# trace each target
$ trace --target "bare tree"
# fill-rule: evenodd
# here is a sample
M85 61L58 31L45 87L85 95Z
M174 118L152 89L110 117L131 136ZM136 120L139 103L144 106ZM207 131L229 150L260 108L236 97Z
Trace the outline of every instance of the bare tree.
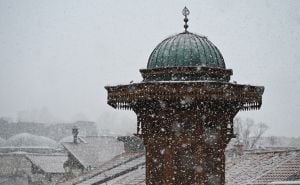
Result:
M255 127L256 127L253 131L252 142L250 148L251 150L254 147L261 138L264 133L265 133L268 128L268 126L267 125L263 123L258 123L260 124L256 124Z
M245 148L250 149L254 148L258 142L261 138L268 128L268 127L266 124L262 123L255 124L253 120L248 118L244 120L242 120L242 119L238 117L234 119L234 127L235 133L237 136L238 141L242 143L243 144Z

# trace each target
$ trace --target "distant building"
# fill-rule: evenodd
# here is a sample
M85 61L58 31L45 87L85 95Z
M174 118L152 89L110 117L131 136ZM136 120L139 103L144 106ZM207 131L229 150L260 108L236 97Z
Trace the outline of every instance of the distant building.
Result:
M63 163L67 160L67 155L62 153L39 154L35 153L35 154L23 152L17 153L5 153L0 154L0 185L52 185L56 184L59 179L63 178L65 172L63 167Z
M118 155L124 152L124 146L123 142L117 140L117 138L109 136L94 136L84 137L78 136L74 134L74 137L70 141L61 143L67 152L69 158L64 162L63 166L70 177L75 177L84 172L94 169L98 168L106 162Z
M28 183L29 175L31 172L31 163L26 158L26 153L22 152L23 153L0 153L0 185L27 185Z
M44 185L48 184L58 178L61 174L56 173L55 170L56 170L55 165L60 166L63 170L63 162L67 160L66 153L64 156L62 149L59 148L59 144L55 141L49 138L42 136L38 136L27 133L22 133L15 135L6 140L4 140L0 147L0 185ZM53 158L52 154L59 152L61 154L56 154ZM37 176L40 178L37 181ZM47 168L48 165L51 169ZM52 168L55 171L51 171ZM58 172L61 173L62 171Z
M63 163L67 160L67 155L65 154L30 154L26 155L26 156L29 161L30 161L31 165L31 174L28 179L29 183L29 184L50 185L54 185L65 175L65 171L63 167Z
M144 168L145 162L145 158L144 147L140 145L141 141L139 138L135 137L124 136L117 139L124 142L124 152L118 155L112 157L104 162L100 162L103 163L94 169L87 170L82 173L78 176L71 179L66 179L57 184L62 185L85 184L104 183L110 179L119 177L125 174L136 170L140 168ZM87 150L92 151L91 148L87 148ZM144 177L141 175L142 180L144 181Z

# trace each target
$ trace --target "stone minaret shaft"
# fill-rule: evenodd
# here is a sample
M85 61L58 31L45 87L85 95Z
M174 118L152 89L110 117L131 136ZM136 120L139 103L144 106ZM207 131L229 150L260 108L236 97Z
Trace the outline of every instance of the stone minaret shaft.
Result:
M234 115L237 113L237 108L233 105L227 105L219 102L205 102L200 106L193 105L189 106L185 104L181 105L180 102L163 102L162 106L158 106L154 108L149 108L152 106L142 106L136 110L142 130L141 136L144 140L146 151L146 164L147 166L146 177L147 184L224 184L225 180L224 172L225 170L225 161L224 152L232 132L227 128L231 128Z

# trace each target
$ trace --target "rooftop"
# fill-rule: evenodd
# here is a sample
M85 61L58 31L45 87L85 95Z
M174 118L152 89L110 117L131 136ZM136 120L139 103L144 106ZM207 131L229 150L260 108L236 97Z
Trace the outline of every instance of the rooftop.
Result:
M102 165L98 168L94 170L85 172L85 173L73 179L69 180L65 182L61 182L60 185L72 185L81 183L85 182L90 179L104 173L106 174L106 171L113 169L119 166L123 166L122 167L126 166L125 164L136 159L140 158L144 156L144 153L137 152L135 153L123 153L119 155L108 161Z
M117 138L110 136L91 136L87 137L80 137L78 143L68 142L63 142L62 144L66 150L77 159L79 163L85 167L97 168L114 157L124 152L124 146L123 142L117 140Z
M300 169L300 151L280 151L278 152L248 153L236 158L227 159L226 164L226 185L266 185L270 182L281 180L288 180L292 176L299 173ZM86 185L90 185L94 183L100 184L119 185L145 185L145 172L144 157L139 157L126 161L131 161L131 163L126 162L115 167L110 165L110 170L98 170L98 173L89 172L89 174L94 173L88 177L87 175L77 177L75 181L73 180L71 184L70 181L63 183L65 185L75 184ZM111 160L108 164L113 164L117 158Z
M46 173L65 173L65 171L63 167L63 163L67 160L67 155L63 154L39 155L41 154L27 154L26 156L31 162L34 165L41 170Z

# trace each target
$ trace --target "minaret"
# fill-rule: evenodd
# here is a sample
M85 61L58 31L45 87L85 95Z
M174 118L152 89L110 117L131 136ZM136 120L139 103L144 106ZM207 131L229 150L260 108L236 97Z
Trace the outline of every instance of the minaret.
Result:
M183 185L195 184L200 185L225 185L225 157L224 152L227 144L233 136L233 119L240 110L260 109L264 87L260 86L243 85L230 82L231 69L226 69L224 60L220 52L214 44L209 41L207 37L188 32L187 27L189 11L185 6L183 11L185 26L183 32L165 39L154 49L149 58L147 68L140 70L144 80L140 83L133 83L128 85L110 86L105 87L108 92L108 104L115 108L133 110L137 116L137 135L143 139L146 151L146 185L160 185L164 184Z

